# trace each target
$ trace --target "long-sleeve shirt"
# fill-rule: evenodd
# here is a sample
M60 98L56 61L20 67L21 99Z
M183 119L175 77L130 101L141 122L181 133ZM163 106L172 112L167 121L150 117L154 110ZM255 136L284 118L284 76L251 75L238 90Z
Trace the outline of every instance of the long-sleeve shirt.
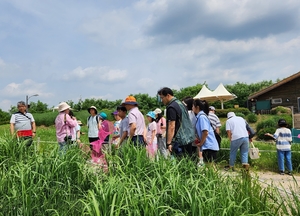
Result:
M60 112L56 118L55 121L56 133L57 141L60 142L64 142L64 138L69 135L73 136L74 127L78 126L77 125L77 121L72 119L69 115L64 113L65 112Z

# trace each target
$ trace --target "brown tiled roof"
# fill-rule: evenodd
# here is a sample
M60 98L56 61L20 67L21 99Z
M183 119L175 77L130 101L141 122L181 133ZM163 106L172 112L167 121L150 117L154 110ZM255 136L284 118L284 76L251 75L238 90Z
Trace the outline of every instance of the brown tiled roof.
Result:
M299 72L292 75L272 85L253 94L248 97L248 100L253 99L257 97L274 89L280 86L297 78L300 77L300 70Z

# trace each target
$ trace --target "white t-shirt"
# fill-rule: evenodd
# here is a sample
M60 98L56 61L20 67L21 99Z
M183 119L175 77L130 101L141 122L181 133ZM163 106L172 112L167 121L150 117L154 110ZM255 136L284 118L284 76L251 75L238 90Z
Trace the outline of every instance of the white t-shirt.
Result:
M233 116L235 117L232 117L226 121L226 131L230 130L232 135L231 141L233 141L241 138L248 137L248 132L246 128L246 123L244 118L237 116Z

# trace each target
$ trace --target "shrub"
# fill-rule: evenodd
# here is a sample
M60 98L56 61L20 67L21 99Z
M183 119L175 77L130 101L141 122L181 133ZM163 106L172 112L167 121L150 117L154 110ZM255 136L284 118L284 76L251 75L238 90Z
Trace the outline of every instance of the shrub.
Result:
M279 106L276 107L271 109L271 114L274 115L287 114L291 114L291 109L287 107Z
M227 114L228 112L243 113L245 116L251 113L248 108L230 108L228 109L216 109L216 114L220 119L220 117L224 117L227 118Z
M257 115L253 113L250 113L249 116L248 114L246 118L249 123L256 123L258 118L257 119Z
M237 116L241 116L239 117L245 118L245 114L240 112L235 113L236 115Z

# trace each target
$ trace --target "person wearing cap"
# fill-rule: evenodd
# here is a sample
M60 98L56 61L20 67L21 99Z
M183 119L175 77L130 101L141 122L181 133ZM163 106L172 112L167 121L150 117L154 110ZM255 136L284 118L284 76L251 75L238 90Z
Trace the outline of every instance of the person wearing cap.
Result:
M236 116L234 112L227 113L226 129L228 137L230 141L230 154L229 165L224 167L226 171L230 169L234 170L234 164L236 159L236 155L239 148L240 149L241 161L242 164L244 168L248 169L249 168L248 159L249 141L249 137L248 132L246 128L246 123L245 119L239 116Z
M75 118L70 116L69 114L70 110L70 106L65 102L63 102L58 105L58 111L59 113L56 118L55 121L56 135L59 146L59 150L63 152L67 151L68 146L71 142L72 136L74 136L73 132L75 127L77 126L77 122Z
M213 106L209 106L209 113L208 118L209 118L214 130L215 132L216 130L216 133L220 134L220 130L221 124L220 120L216 114L215 113L215 107Z
M147 119L149 123L147 127L147 131L146 135L147 139L146 138L147 144L146 148L148 157L154 159L157 151L157 138L156 136L157 128L155 120L156 118L156 114L152 111L151 111L146 114L147 118Z
M27 112L26 111L26 105L24 101L19 101L17 104L18 112L12 114L10 121L10 131L11 135L15 135L16 134L18 138L22 140L26 140L26 145L29 146L31 145L36 134L36 126L34 118L32 114Z
M156 116L156 120L157 131L156 135L157 139L157 144L160 154L166 158L168 154L166 147L165 138L166 124L166 120L163 116L162 114L162 110L158 108L157 107L154 111L154 112Z
M116 147L118 148L123 145L123 144L127 142L127 140L129 132L129 122L127 114L127 111L125 107L123 106L119 106L117 107L118 115L121 119L120 126L119 124L120 132L120 138L119 142Z
M89 143L91 143L95 141L99 140L98 133L98 132L100 128L100 119L98 115L97 114L97 108L94 106L90 106L92 107L88 108L88 113L89 111L90 115L87 119L88 135ZM91 150L93 149L93 145L90 144L90 148Z
M109 128L109 122L107 120L107 114L103 112L100 112L99 116L100 120L100 130L103 130L108 133L109 131L110 133ZM104 140L102 144L109 144L109 139L110 135L107 135ZM106 145L104 148L108 149L108 148Z
M117 145L119 143L120 139L120 128L121 118L118 114L118 110L116 110L111 114L113 115L115 120L114 125L114 130L112 138L112 144Z
M138 104L134 96L129 96L123 101L122 106L123 106L127 109L128 113L129 129L128 139L136 146L143 146L145 145L146 135L145 137L146 129L145 122L143 114L139 111L138 106Z
M174 153L178 156L182 156L182 151L190 156L192 155L192 144L195 139L195 132L193 129L186 107L173 95L173 91L168 87L164 87L157 92L163 104L167 106L166 117L167 122L166 127L166 144L169 151Z
M286 163L288 171L287 173L288 175L292 175L292 169L293 171L292 164L292 155L291 151L292 135L291 130L287 127L287 123L285 119L279 119L278 122L278 127L273 135L269 133L264 134L271 137L276 141L277 156L279 171L280 174L284 176L285 172L284 160L286 160Z

